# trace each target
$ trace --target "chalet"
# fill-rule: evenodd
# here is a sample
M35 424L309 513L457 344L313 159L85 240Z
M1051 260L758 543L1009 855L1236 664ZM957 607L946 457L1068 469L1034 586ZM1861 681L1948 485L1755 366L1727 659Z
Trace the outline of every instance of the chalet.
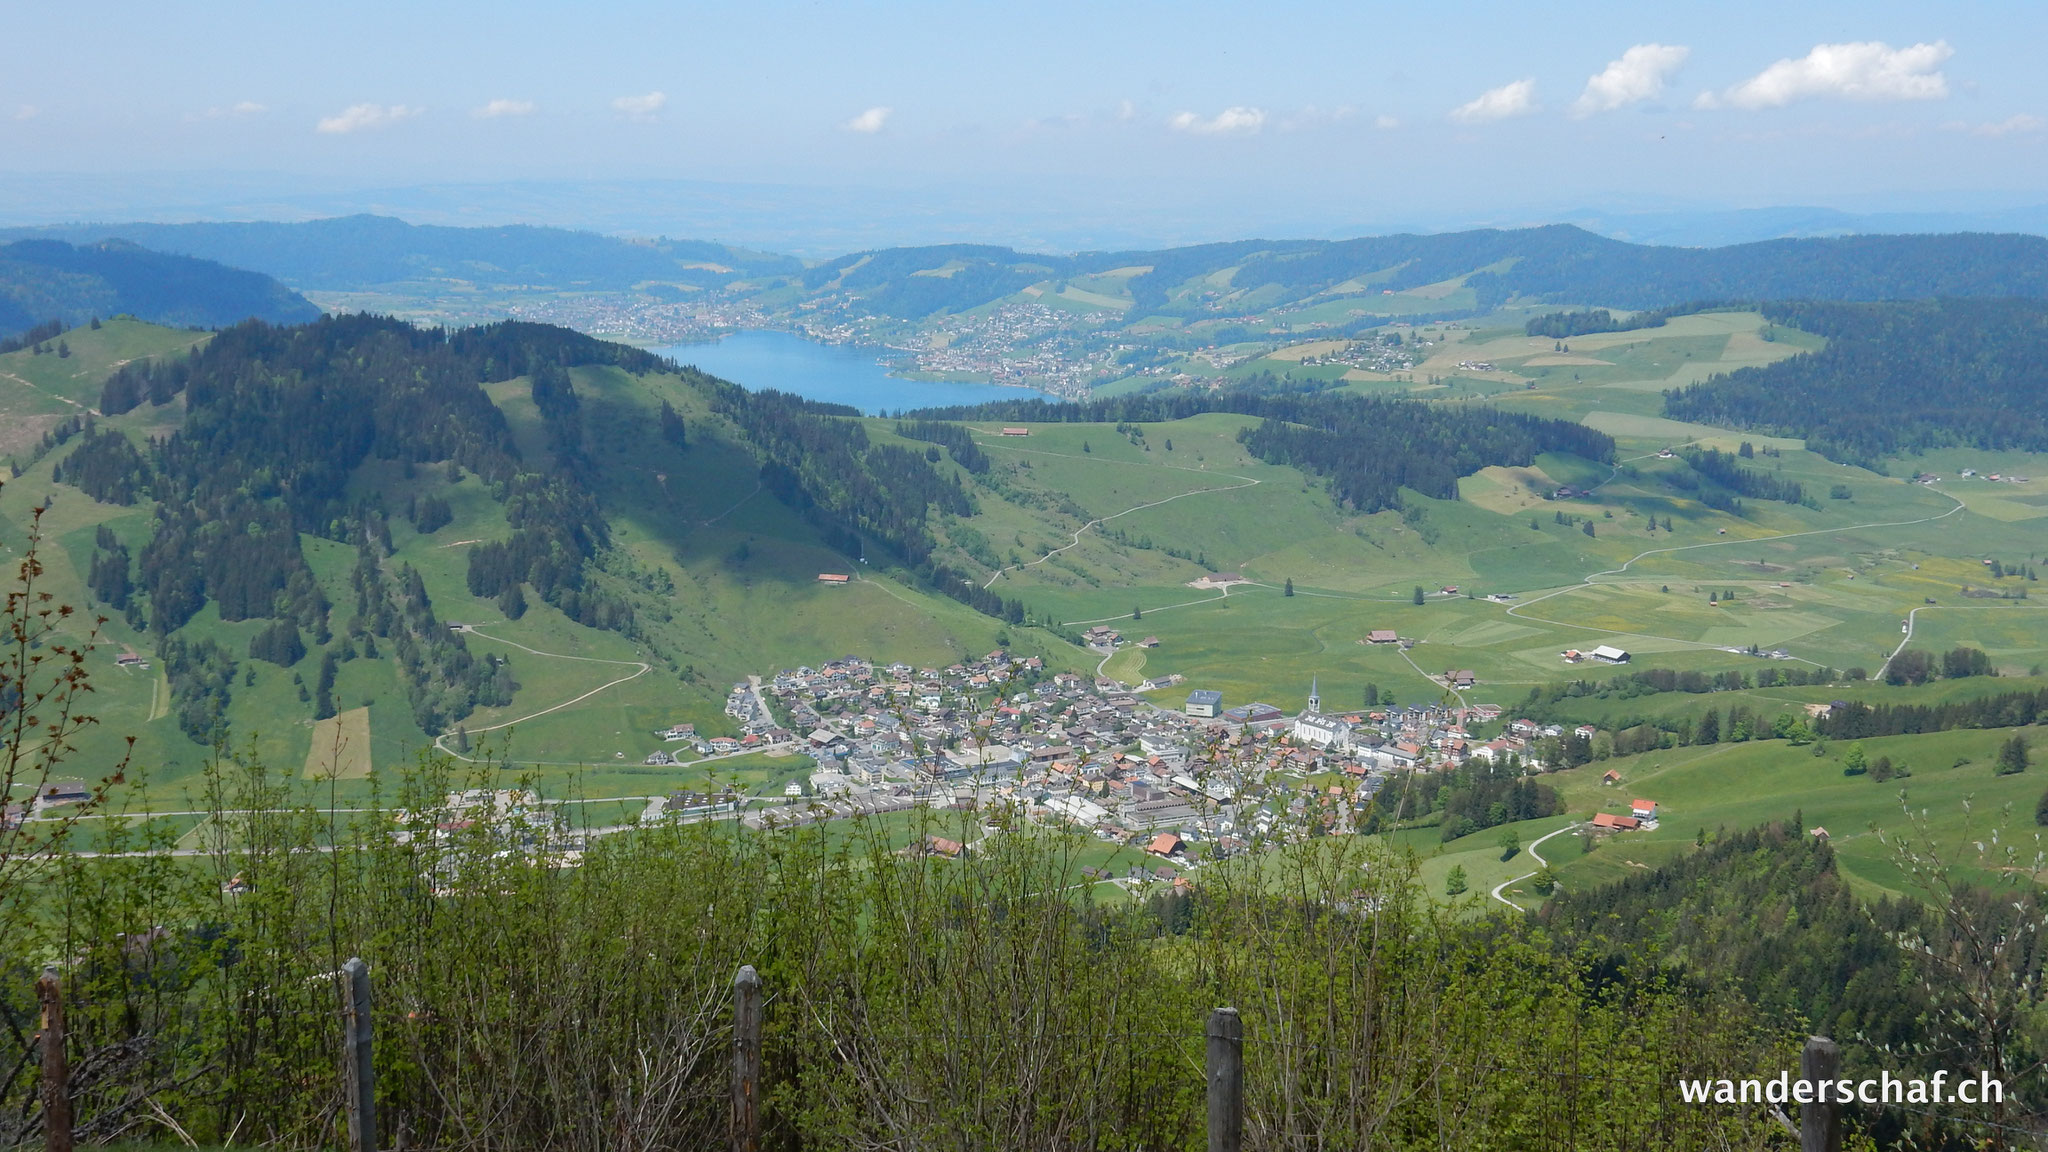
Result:
M1594 815L1591 821L1592 828L1611 831L1623 831L1636 830L1641 826L1637 819L1603 812Z
M1223 693L1216 690L1194 690L1189 693L1184 708L1185 714L1192 717L1211 718L1217 716Z
M965 851L965 847L961 842L934 835L926 835L922 847L925 855L957 858Z
M1619 783L1621 778L1619 772L1614 769L1609 769L1602 775L1602 785L1612 785Z
M1185 845L1180 837L1170 832L1161 832L1147 844L1145 852L1162 857L1168 857L1184 851Z
M1631 808L1631 814L1637 819L1643 821L1650 821L1658 819L1658 806L1656 802L1648 800L1638 799L1632 801Z
M1003 426L1000 431L1000 435L1008 437L1023 437L1030 435L1030 429L1027 427L1011 426Z
M667 729L657 734L663 740L672 742L692 739L695 735L695 728L693 723L675 724Z
M1830 837L1829 833L1824 827L1816 826L1810 830L1810 834L1818 841L1827 841Z
M115 662L117 666L125 668L130 667L147 667L141 656L130 649L117 656Z
M1579 650L1573 649L1567 649L1560 653L1561 660L1569 664L1577 664L1585 659L1585 654Z
M1584 739L1590 740L1597 735L1597 728L1589 724L1583 724L1574 728L1573 732L1577 736Z
M1456 670L1446 672L1445 679L1452 686L1460 689L1473 687L1476 681L1475 674L1470 670Z
M830 585L844 585L849 583L851 579L850 575L838 573L819 573L816 578L819 583Z
M1155 636L1148 636L1138 642L1138 646L1145 649L1156 648L1160 643L1159 639Z
M1601 645L1592 650L1591 655L1595 660L1605 663L1618 665L1629 663L1632 657L1628 651L1608 645Z
M1368 632L1367 641L1372 644L1382 644L1397 643L1399 639L1396 630L1388 629L1375 629Z
M1509 723L1509 731L1518 736L1528 738L1537 735L1540 730L1538 725L1534 722L1526 719L1517 719Z

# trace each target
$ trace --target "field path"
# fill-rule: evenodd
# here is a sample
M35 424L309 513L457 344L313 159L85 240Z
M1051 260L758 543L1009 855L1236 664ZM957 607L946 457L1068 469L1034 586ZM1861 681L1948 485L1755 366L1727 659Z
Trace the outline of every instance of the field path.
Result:
M1824 535L1878 528L1911 526L1943 519L1965 509L1964 502L1946 492L1939 493L1955 502L1955 506L1940 514L1905 521L1865 523L1752 538L1720 540L1690 545L1645 550L1636 554L1619 567L1587 574L1579 583L1558 588L1506 609L1506 615L1560 627L1619 636L1633 636L1682 644L1698 648L1719 648L1724 646L1636 631L1621 631L1524 614L1524 610L1543 601L1604 582L1599 577L1625 574L1637 562L1649 556L1743 544L1754 544L1815 535ZM1813 664L1817 662L1793 656L1798 662Z
M1036 560L1017 565L1010 565L998 569L983 586L985 591L1007 572L1037 566L1068 550L1078 546L1084 533L1091 528L1132 513L1196 495L1231 491L1258 485L1261 480L1224 473L1213 473L1203 469L1172 465L1113 460L1095 460L1089 456L1016 448L990 441L985 446L1004 451L1085 461L1095 463L1146 468L1163 468L1205 475L1226 476L1243 482L1225 486L1196 489L1159 500L1144 503L1089 521L1073 532L1070 544L1049 551Z
M1548 865L1537 851L1541 844L1551 838L1577 828L1579 824L1574 822L1551 832L1530 843L1524 851L1539 864L1539 869ZM1528 911L1520 905L1508 900L1502 892L1509 886L1530 878L1536 875L1535 870L1502 882L1491 891L1492 898L1519 911Z
M533 655L549 658L631 667L635 669L632 673L606 683L566 701L514 719L476 729L477 734L505 728L568 708L610 688L637 678L651 670L651 665L643 662L611 660L540 651L515 642L483 633L473 626L463 629L466 634L510 646ZM450 734L444 733L433 742L436 749L469 763L476 762L447 748L444 743Z

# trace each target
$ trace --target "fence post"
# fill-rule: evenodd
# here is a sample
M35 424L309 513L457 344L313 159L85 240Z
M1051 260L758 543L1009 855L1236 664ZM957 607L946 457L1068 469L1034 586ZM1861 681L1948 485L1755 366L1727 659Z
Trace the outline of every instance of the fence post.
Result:
M371 991L368 967L360 957L352 957L342 965L344 1012L344 1063L345 1101L350 1152L376 1152L378 1135L375 1101Z
M1831 1098L1825 1103L1820 1101L1816 1089L1816 1099L1801 1106L1800 1140L1802 1152L1842 1152L1841 1104ZM1808 1036L1801 1055L1801 1079L1808 1082L1833 1081L1840 1074L1840 1048L1826 1037Z
M1242 1131L1242 1022L1235 1008L1221 1007L1213 1010L1208 1020L1206 1056L1208 1127L1208 1152L1240 1152Z
M758 1152L760 1142L759 1087L762 1051L762 1009L760 980L753 966L744 964L737 973L734 984L734 1024L731 1114L731 1139L734 1152Z
M56 967L46 967L36 985L41 1008L41 1050L43 1125L45 1152L73 1152L73 1122L66 1055L66 1026L61 984Z

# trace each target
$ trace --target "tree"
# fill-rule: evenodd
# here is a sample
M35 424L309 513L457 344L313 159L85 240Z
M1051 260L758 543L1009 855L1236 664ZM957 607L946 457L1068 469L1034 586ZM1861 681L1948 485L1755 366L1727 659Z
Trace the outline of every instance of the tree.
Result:
M1422 586L1418 585L1413 588L1412 601L1414 605L1423 605L1425 602L1425 593Z
M1995 774L2001 776L2023 773L2029 766L2029 749L2027 741L2024 736L2016 734L2001 745L1996 761Z
M1861 743L1852 743L1845 754L1843 775L1863 775L1868 769L1866 755Z
M1593 522L1589 519L1582 525L1582 533L1589 537L1595 537L1596 534Z
M43 508L32 510L24 543L0 608L0 812L9 798L43 796L75 748L75 737L98 722L82 708L92 690L87 660L99 638L100 620L80 628L72 606L60 603L44 587L41 558ZM80 820L103 806L107 789L124 781L129 756L125 752L101 780L89 785L83 802L54 809L34 824L0 817L0 937L19 940L17 919L29 910L20 903L48 856Z
M1131 615L1131 620L1136 621L1142 619L1142 612L1140 607L1134 605Z
M1557 885L1557 877L1555 871L1546 863L1537 871L1532 880L1532 886L1538 894L1548 896L1555 892Z
M2048 826L2048 790L2044 792L2037 803L2036 814L2036 823L2040 826Z
M1469 888L1469 883L1466 872L1462 865L1454 865L1448 874L1446 880L1446 894L1452 896L1458 896L1467 892Z
M1692 742L1696 745L1706 745L1718 743L1720 739L1720 718L1718 710L1710 708L1701 717Z
M508 620L519 620L529 606L519 583L508 583L497 597L497 604Z
M1513 859L1521 850L1521 844L1518 833L1511 827L1502 829L1498 842L1502 852L1501 860L1506 861Z
M1294 588L1290 577L1285 580L1284 585L1283 596L1291 598L1294 594Z

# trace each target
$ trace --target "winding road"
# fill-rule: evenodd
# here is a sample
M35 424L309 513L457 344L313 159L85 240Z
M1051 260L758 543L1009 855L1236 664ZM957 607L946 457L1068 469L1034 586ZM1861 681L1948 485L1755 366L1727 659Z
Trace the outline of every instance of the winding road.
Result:
M1566 825L1539 838L1528 845L1525 850L1529 856L1537 862L1540 868L1547 867L1547 863L1537 851L1541 844L1553 837L1579 828L1579 823L1575 822ZM1521 911L1528 910L1503 896L1503 891L1510 886L1535 876L1538 872L1533 871L1511 878L1494 887L1490 894L1493 899Z
M482 733L499 730L568 708L610 688L637 678L651 670L651 665L643 662L611 660L547 652L530 648L519 643L484 633L473 625L462 630L468 635L507 645L536 656L634 668L635 672L606 683L563 702L508 721L477 728L473 732ZM444 733L434 741L434 748L469 764L476 761L447 747L445 743L450 734Z

